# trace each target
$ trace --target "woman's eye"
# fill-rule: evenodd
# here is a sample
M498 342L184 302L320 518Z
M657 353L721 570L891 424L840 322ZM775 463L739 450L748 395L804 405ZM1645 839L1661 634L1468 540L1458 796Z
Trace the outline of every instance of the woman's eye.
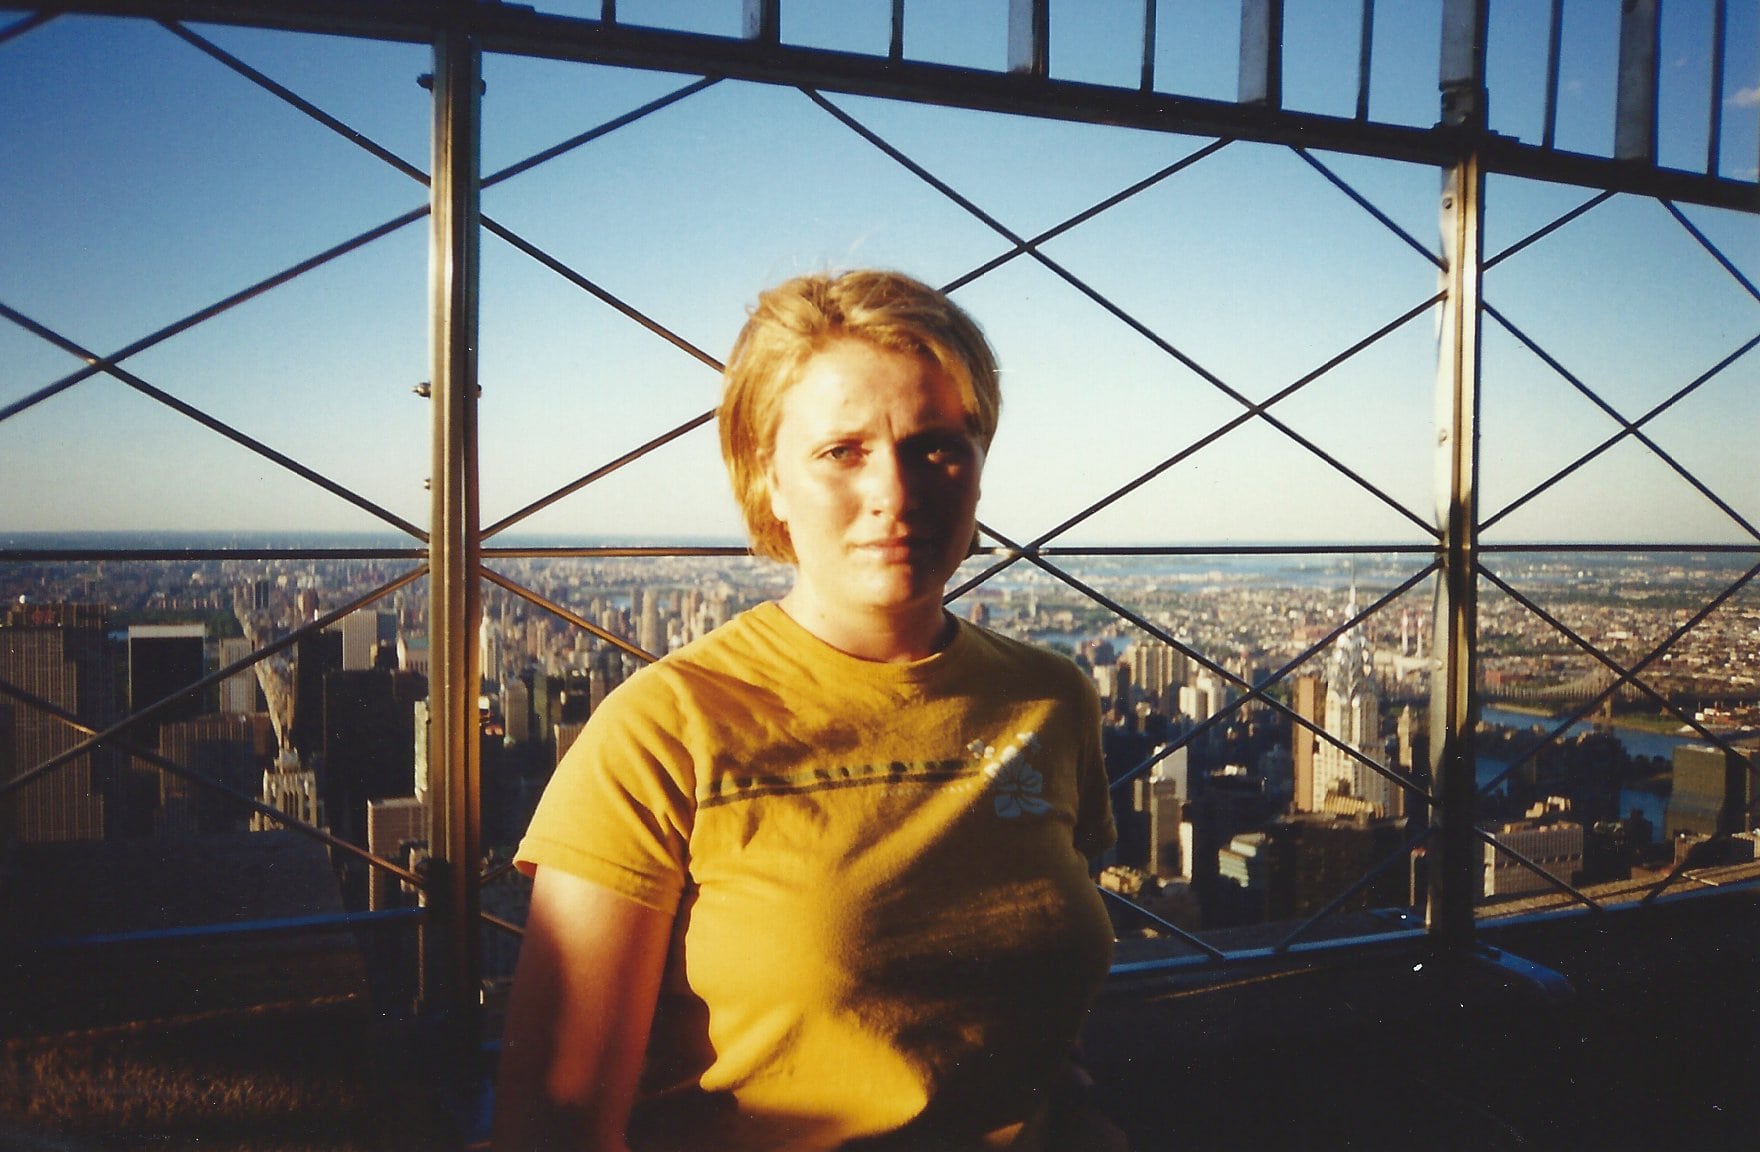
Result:
M921 456L924 461L932 465L943 466L959 463L966 459L968 454L964 444L955 442L943 442L924 446Z

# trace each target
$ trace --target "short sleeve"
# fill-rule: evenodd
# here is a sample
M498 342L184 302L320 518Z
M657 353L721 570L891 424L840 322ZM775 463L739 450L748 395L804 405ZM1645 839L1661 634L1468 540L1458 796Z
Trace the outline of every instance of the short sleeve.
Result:
M514 861L528 875L540 867L553 867L601 885L646 906L671 914L684 890L688 866L687 848L694 817L694 767L688 751L678 738L677 707L663 681L644 670L608 695L560 762L539 803Z

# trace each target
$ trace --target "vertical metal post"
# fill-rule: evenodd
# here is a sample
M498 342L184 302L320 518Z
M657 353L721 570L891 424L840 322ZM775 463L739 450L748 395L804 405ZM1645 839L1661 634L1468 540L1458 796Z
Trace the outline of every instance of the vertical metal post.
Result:
M1369 115L1371 86L1373 66L1373 46L1375 17L1373 0L1363 0L1359 38L1358 87L1355 117L1360 121L1366 121Z
M1158 5L1156 0L1144 0L1143 45L1139 87L1142 92L1150 92L1154 89L1157 42Z
M1482 857L1474 830L1477 788L1474 731L1476 725L1478 390L1481 310L1483 179L1477 147L1484 128L1484 0L1449 0L1445 13L1441 84L1444 123L1462 132L1459 158L1442 174L1441 223L1444 298L1440 330L1436 401L1438 443L1436 461L1437 521L1442 530L1442 569L1437 586L1434 651L1437 659L1431 687L1431 784L1438 801L1430 815L1435 832L1428 860L1428 927L1441 948L1461 953L1473 946Z
M1009 72L1042 78L1048 75L1049 46L1049 0L1010 0L1008 20L1008 45L1007 66Z
M1282 101L1282 63L1284 8L1283 0L1242 0L1242 7L1238 87L1238 102L1280 109Z
M1658 0L1623 0L1621 25L1614 155L1616 159L1653 163L1657 153L1658 74L1660 15Z
M742 19L742 34L745 39L771 45L780 43L780 0L744 0Z
M451 1038L470 1045L476 1043L480 965L478 872L480 856L479 626L480 620L477 416L481 49L462 17L448 24L434 46L430 277L432 448L429 601L429 697L430 911L425 963L424 1010L441 1017Z

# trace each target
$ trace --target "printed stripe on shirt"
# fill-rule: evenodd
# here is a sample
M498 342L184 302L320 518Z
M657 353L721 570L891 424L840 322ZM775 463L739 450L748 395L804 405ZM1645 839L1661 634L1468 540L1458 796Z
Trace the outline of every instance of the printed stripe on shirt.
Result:
M698 807L708 807L770 796L808 793L842 788L896 784L935 784L967 777L981 777L985 774L981 767L966 758L916 762L895 761L873 765L839 765L784 775L722 776L706 782L697 795Z

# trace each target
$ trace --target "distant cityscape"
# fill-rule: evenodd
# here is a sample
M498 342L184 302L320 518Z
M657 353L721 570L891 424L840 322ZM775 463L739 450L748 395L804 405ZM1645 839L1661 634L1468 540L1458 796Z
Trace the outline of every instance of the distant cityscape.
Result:
M1120 936L1214 931L1314 915L1381 864L1342 908L1422 910L1423 851L1386 868L1428 819L1432 582L1427 576L1358 621L1357 616L1423 571L1424 557L1255 554L1229 557L1063 557L1068 580L1019 562L955 600L953 610L989 627L1067 652L1090 674L1106 707L1105 745L1121 842L1098 873L1101 885L1131 901L1114 906ZM407 869L419 868L426 843L426 594L414 580L253 663L252 654L414 572L417 559L386 558L10 561L1 570L0 824L9 854L33 843L246 834L282 826L277 811ZM1636 684L1608 693L1616 674L1512 596L1482 584L1479 657L1487 709L1478 744L1485 911L1559 885L1585 886L1755 858L1755 729L1760 726L1760 597L1744 588L1652 660L1652 651L1746 571L1717 557L1534 554L1507 559L1496 576L1624 669L1645 661L1639 680L1703 728L1695 731ZM685 644L788 586L786 569L739 555L607 558L489 557L481 637L484 837L488 863L507 860L553 767L598 703L647 658ZM362 910L401 906L415 897L397 875L331 849L342 906ZM524 885L507 880L484 889L484 908L518 923ZM118 741L87 748L80 741L149 708ZM1093 587L1160 637L1082 593ZM511 940L490 949L491 970L511 963Z

